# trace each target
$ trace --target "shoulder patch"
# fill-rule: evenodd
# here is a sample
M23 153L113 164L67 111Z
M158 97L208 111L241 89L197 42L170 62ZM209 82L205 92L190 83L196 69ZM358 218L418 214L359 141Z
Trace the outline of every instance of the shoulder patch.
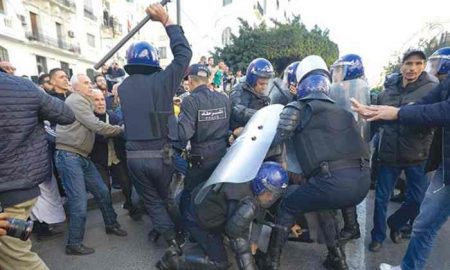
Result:
M199 110L198 113L198 120L199 122L206 121L214 121L219 120L226 119L227 115L226 109L225 107L221 107L221 108L210 109L206 110Z

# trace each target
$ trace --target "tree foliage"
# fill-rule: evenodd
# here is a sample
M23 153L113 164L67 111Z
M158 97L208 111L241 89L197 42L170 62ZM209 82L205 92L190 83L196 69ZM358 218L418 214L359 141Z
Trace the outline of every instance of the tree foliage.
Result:
M328 65L332 64L338 57L339 53L337 44L333 42L329 39L329 31L320 29L317 25L310 30L306 29L305 25L301 22L299 15L290 20L286 23L282 23L274 21L275 28L268 28L264 23L256 27L251 27L248 22L240 18L239 19L241 23L239 30L239 35L232 35L230 44L222 48L216 48L212 55L217 60L223 60L232 70L236 70L240 69L244 71L250 62L254 59L260 57L268 59L273 64L275 71L279 74L283 71L286 66L292 62L300 60L309 55L320 55Z

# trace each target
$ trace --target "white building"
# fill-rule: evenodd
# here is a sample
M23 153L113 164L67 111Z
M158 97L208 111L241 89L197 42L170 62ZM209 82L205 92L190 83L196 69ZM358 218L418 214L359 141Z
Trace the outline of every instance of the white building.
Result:
M269 26L273 26L271 19L274 19L280 22L285 22L291 14L289 11L289 2L292 0L247 0L243 1L231 0L193 0L185 1L181 0L181 23L194 52L192 62L197 62L201 56L209 56L209 52L216 47L223 47L231 41L231 34L238 34L240 22L237 18L242 18L248 22L251 26L256 26L263 22ZM176 15L176 6L173 2L168 9L173 19Z
M16 74L33 76L57 67L62 67L69 73L86 73L91 76L94 72L93 65L133 27L145 16L146 1L129 0L0 0L0 60L9 60L17 69ZM181 24L194 52L192 62L197 62L201 55L207 55L216 47L221 47L230 42L231 33L238 34L240 16L253 25L257 25L264 21L270 26L272 17L279 21L285 21L290 0L191 0L185 1L181 0ZM160 23L148 22L132 40L147 40L159 49L162 67L168 65L173 57L170 50L168 37ZM167 6L171 18L176 22L176 0L174 0ZM128 43L114 57L124 65Z

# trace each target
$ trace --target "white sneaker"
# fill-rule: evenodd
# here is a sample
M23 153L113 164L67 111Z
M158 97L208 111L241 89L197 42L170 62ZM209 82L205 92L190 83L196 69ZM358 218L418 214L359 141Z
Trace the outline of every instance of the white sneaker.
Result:
M382 270L402 270L400 266L393 266L385 263L381 263L379 269Z

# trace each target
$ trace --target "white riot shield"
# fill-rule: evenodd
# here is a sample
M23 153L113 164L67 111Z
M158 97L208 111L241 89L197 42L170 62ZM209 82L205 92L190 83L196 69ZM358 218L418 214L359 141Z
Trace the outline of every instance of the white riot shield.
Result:
M361 79L350 80L342 81L338 83L332 83L330 91L330 97L335 100L336 104L343 108L352 113L360 129L360 134L365 140L369 140L370 131L368 123L361 117L355 112L351 111L351 105L350 98L354 98L362 104L366 105L370 105L370 90L369 86L365 80Z
M260 167L271 145L277 130L280 114L284 106L279 104L267 106L257 111L252 117L246 125L240 136L236 139L210 177L200 190L195 199L196 204L200 203L206 195L209 190L217 184L226 182L233 183L242 183L250 181L255 178Z

